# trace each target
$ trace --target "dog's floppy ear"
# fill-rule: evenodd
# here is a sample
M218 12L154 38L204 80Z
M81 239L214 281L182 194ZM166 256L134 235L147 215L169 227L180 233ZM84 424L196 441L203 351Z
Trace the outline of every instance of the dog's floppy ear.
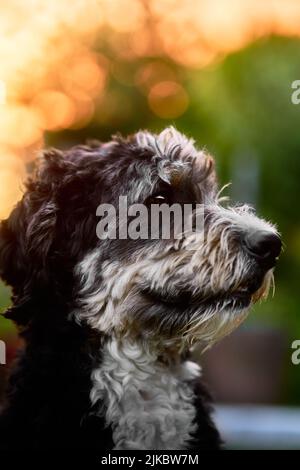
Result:
M38 288L46 284L48 272L46 266L48 254L54 239L56 221L57 217L56 190L63 171L63 155L59 152L51 151L42 157L42 161L35 177L29 180L26 186L27 190L7 219L2 221L0 225L0 275L5 282L12 287L14 296L15 304L29 298L31 289Z
M24 218L24 207L23 202L19 202L7 219L2 221L0 227L0 274L2 279L9 285L13 287L23 284L23 281L26 274L26 263L25 248L24 244L25 238L23 235L22 230L24 230L23 222Z

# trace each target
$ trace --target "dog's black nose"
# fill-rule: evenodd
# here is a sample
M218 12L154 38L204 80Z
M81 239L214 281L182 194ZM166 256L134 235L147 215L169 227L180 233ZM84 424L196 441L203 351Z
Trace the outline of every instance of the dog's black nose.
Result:
M281 240L278 235L270 232L260 230L246 235L244 242L246 249L251 256L255 257L258 262L269 267L274 266L276 259L280 254L282 245Z

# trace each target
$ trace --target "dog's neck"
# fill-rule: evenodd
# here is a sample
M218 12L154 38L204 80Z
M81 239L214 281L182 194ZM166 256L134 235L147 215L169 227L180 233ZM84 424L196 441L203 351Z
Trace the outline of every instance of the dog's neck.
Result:
M93 386L90 395L93 406L98 404L99 414L105 410L106 423L112 427L115 449L185 449L193 434L196 430L194 422L196 414L193 390L190 383L200 375L200 367L190 361L170 361L168 364L160 358L159 354L149 350L147 346L141 343L128 340L120 341L110 337L105 343L103 347L101 364L92 373Z

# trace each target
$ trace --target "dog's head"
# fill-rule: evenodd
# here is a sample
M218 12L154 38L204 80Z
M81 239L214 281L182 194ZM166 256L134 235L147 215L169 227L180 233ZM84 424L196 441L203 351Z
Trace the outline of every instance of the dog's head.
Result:
M159 135L141 132L125 140L117 138L108 144L91 147L76 147L65 153L54 151L45 153L35 179L30 180L24 198L1 227L0 267L3 278L13 286L16 302L21 303L40 295L69 305L69 319L87 323L93 328L106 335L132 336L165 344L169 342L184 345L195 340L211 343L237 326L244 318L252 303L266 295L272 278L272 271L281 248L281 243L275 228L264 220L257 218L248 206L222 208L219 200L213 161L211 157L195 148L193 142L172 128L168 128ZM169 207L175 204L184 209L179 217L182 222L185 205L192 208L189 214L194 223L200 213L203 223L195 230L181 230L179 238L175 232L175 214L170 219L169 236L162 236L163 219L158 231L152 237L153 207ZM132 217L140 211L130 212L125 223L120 214L120 202L125 196L129 207L137 203L147 208L148 220ZM117 207L112 225L104 237L99 236L99 226L104 218L102 208ZM135 227L135 236L130 236L130 225Z

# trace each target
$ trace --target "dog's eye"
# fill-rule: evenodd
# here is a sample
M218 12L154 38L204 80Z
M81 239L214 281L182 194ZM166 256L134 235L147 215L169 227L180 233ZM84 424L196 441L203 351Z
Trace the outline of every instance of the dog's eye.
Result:
M162 191L162 192L157 193L150 196L146 199L145 204L145 205L149 206L153 204L158 204L156 205L165 204L170 204L172 203L170 194L169 194L166 192Z

